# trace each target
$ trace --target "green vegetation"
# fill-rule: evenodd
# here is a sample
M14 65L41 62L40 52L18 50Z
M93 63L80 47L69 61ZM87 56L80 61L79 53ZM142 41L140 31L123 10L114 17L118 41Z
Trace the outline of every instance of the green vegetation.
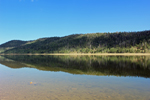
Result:
M81 34L76 34L63 37L58 37L44 38L38 39L34 41L17 41L16 43L13 41L0 45L0 51L3 53L150 53L150 31L142 31L140 32L125 32L105 33L101 33ZM1 48L5 46L3 45L7 45L7 46L4 47L14 47L9 49L1 50ZM11 44L12 45L8 45L9 44L7 43Z
M30 41L26 41L16 40L11 40L13 41L9 41L1 45L0 46L0 53L6 51L10 49L12 49L16 47L22 46L28 42Z
M20 55L14 56L7 55L3 56L0 56L0 63L9 67L14 68L28 67L35 68L39 70L52 71L61 71L73 74L77 74L96 75L106 75L125 76L135 76L146 77L150 77L150 57L148 56L31 56L27 55L23 56L24 55Z

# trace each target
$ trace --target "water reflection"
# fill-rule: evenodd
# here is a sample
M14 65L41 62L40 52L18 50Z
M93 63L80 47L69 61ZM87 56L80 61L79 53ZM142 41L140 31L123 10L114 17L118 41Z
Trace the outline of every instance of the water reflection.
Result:
M38 56L20 55L14 56L6 55L4 56L0 56L0 63L7 66L11 68L17 68L28 67L35 68L39 70L50 71L61 71L73 74L77 74L96 75L106 75L125 76L134 76L150 78L150 56Z

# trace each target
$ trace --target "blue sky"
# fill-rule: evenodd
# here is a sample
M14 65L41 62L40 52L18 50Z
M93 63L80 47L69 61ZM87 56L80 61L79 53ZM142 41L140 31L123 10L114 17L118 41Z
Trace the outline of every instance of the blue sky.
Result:
M10 40L32 40L44 37L62 36L71 35L69 34L88 33L105 32L128 31L137 31L150 30L150 0L0 0L0 44L4 43Z

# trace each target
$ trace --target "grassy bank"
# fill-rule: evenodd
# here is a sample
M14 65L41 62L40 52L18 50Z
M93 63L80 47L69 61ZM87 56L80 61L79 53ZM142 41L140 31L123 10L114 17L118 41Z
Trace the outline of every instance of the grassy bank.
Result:
M1 55L99 55L112 56L150 56L150 53L33 53L19 54L14 53L16 54L9 53L11 54L0 54Z

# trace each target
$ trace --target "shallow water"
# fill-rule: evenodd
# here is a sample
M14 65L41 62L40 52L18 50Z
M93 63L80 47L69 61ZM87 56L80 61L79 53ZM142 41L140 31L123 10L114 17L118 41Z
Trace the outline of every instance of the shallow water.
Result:
M0 57L0 100L150 100L150 73L149 58L139 57L127 58L121 57L122 58L115 57L117 58L111 57L101 57L93 56L95 57L81 56L72 57L68 56L11 56L7 56L3 57ZM119 60L121 59L127 59L125 60Z

